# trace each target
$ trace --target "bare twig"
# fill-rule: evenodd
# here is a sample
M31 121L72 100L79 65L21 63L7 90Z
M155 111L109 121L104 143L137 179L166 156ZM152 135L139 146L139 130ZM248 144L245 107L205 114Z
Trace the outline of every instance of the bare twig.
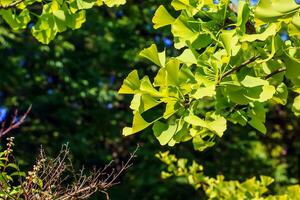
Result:
M17 120L17 116L18 112L17 110L15 111L13 119L12 119L10 124L9 127L5 128L5 121L2 125L2 127L0 131L0 138L7 134L9 132L20 127L24 122L26 118L31 110L32 106L30 105L26 112L25 111L25 115L24 113L19 120Z
M73 173L74 177L71 177L72 184L67 184L67 179L64 173L74 172L74 170L71 162L68 158L69 153L69 149L67 145L64 144L58 156L52 160L48 160L45 156L43 149L41 149L41 153L33 170L22 184L25 191L23 193L28 195L23 199L31 199L35 200L40 199L52 199L63 200L86 199L96 192L100 192L106 195L106 199L110 199L107 190L118 183L116 180L123 172L131 166L131 162L134 157L139 147L139 145L131 155L128 160L122 164L120 171L112 167L112 161L101 169L95 170L88 175L84 173L85 171L83 167L77 174ZM39 185L37 180L42 181L42 187Z

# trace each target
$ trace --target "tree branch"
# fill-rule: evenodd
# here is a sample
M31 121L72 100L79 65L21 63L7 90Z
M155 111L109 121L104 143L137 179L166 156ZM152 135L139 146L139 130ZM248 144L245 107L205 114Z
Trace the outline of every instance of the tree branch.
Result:
M2 127L0 131L0 138L2 137L12 130L20 127L21 124L23 124L27 116L31 110L32 106L30 105L25 114L23 114L21 118L18 121L17 118L18 111L16 110L13 118L11 122L11 123L8 128L4 128L5 124L4 122L2 125Z
M282 67L283 68L280 68L269 74L265 76L264 80L265 78L265 80L268 79L273 76L279 73L286 71L286 68Z
M220 77L219 82L221 82L224 78L228 76L234 72L238 71L249 64L250 64L256 60L256 59L260 57L258 56L254 56L256 57L253 57L243 63L239 66L237 66L231 69L226 72Z

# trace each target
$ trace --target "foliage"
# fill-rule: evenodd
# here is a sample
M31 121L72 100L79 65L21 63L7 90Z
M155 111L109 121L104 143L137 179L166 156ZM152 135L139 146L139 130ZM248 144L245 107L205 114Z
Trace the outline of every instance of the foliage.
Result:
M64 31L69 28L73 30L80 28L85 21L86 10L91 8L94 6L100 6L104 4L110 7L114 6L118 6L125 3L127 1L125 0L70 0L66 1L60 0L47 1L37 0L0 0L0 14L5 21L14 30L25 29L28 25L31 28L33 36L39 41L45 44L47 44L54 39L57 34Z
M167 59L165 55L165 51L159 52L155 44L143 50L140 55L148 59L160 68L152 83L147 75L140 80L136 70L129 74L118 93L125 94L135 94L130 106L133 111L133 126L124 128L123 135L130 135L138 132L152 125L154 134L161 144L173 146L177 143L192 140L195 149L201 151L213 145L216 137L222 137L227 127L227 121L244 126L248 124L260 132L266 134L266 106L280 104L285 105L288 96L298 92L299 84L299 42L300 26L298 18L300 5L293 1L289 2L278 0L271 3L267 0L260 1L256 7L251 6L248 2L240 1L236 13L227 0L216 3L201 0L188 3L183 1L174 0L171 4L174 9L181 12L177 18L173 18L162 5L158 8L153 19L154 27L158 28L170 24L176 47L183 52L178 56ZM157 109L159 104L165 111L154 118L147 119L147 111L151 109ZM298 116L298 97L296 97L293 104L293 112ZM284 42L279 34L285 30L289 35L289 39Z
M75 31L69 30L59 35L47 46L37 43L30 33L30 29L13 33L3 25L3 29L9 33L1 36L5 38L1 46L0 55L8 60L0 68L1 77L0 88L0 102L7 111L7 117L16 106L23 112L29 104L33 105L32 111L20 132L15 135L16 146L15 155L23 169L30 169L41 144L48 156L53 157L58 152L61 145L68 142L74 166L78 168L83 165L88 169L92 170L93 166L102 166L111 160L115 160L116 165L120 168L122 161L126 161L129 154L135 149L137 142L149 141L150 138L124 139L120 136L120 130L130 119L127 107L128 99L117 95L117 91L124 76L136 65L147 66L135 56L142 47L155 39L160 46L165 46L168 35L163 32L155 33L151 27L151 17L159 1L149 1L138 4L131 2L123 7L115 8L92 9L87 12L87 21L82 28ZM154 154L159 150L158 146L152 143L145 144L137 154L141 155L135 163L135 170L130 169L121 180L126 183L115 186L110 193L111 198L137 199L170 198L174 194L167 194L168 188L160 188L158 184L160 180L159 176L161 163L155 159ZM182 191L180 196L184 195L185 189L177 188ZM148 178L144 177L144 172L148 174ZM148 155L145 159L143 155Z
M204 175L203 170L203 166L193 161L192 165L188 165L188 160L183 158L177 159L175 155L169 154L169 152L165 152L157 155L158 158L168 166L166 173L164 170L162 173L162 178L169 178L175 176L178 180L176 181L183 183L185 182L195 187L195 189L203 189L208 199L212 200L215 199L227 199L225 200L234 199L262 199L273 200L278 199L295 200L300 198L300 192L299 194L300 187L299 185L289 186L285 189L283 194L273 195L269 194L270 192L268 186L273 183L274 180L272 178L265 176L260 176L259 181L254 177L243 182L233 180L227 181L224 180L224 176L220 175L215 178L211 178Z
M190 143L179 142L175 147L164 146L163 149L171 149L195 162L200 160L206 173L200 170L204 177L216 181L215 186L222 187L216 182L221 173L226 181L220 179L225 189L219 192L231 191L226 186L240 186L249 177L258 177L262 174L273 177L277 180L269 187L272 192L286 189L283 185L297 184L300 180L299 155L299 120L290 110L297 112L297 104L292 101L297 95L296 81L288 77L281 79L288 71L275 63L286 64L285 57L291 54L297 59L298 36L291 34L297 25L298 20L293 20L299 13L297 9L292 9L296 4L292 3L291 11L284 15L286 6L282 4L268 5L267 1L260 2L262 8L272 8L280 18L258 16L271 12L261 11L259 15L254 15L257 8L252 1L240 4L248 15L241 17L248 22L237 25L239 13L233 4L224 5L225 1L215 4L210 1L203 1L208 6L196 5L197 1L172 1L176 9L172 9L169 1L128 1L126 5L116 8L86 9L87 21L79 30L73 31L68 28L64 33L60 34L47 46L38 44L32 37L32 24L28 23L28 28L22 31L13 31L1 22L0 33L0 54L5 60L0 69L1 76L0 89L0 122L5 119L9 112L8 107L18 106L22 111L28 105L33 104L32 114L22 129L22 134L17 135L15 155L20 164L30 167L30 160L35 159L33 153L42 143L48 155L54 155L60 145L69 141L73 159L76 166L84 164L89 168L94 165L100 166L114 158L117 164L122 162L138 141L144 144L133 170L128 171L121 184L110 191L111 199L205 199L203 188L194 190L171 179L159 180L159 175L163 165L153 157L161 149L148 131L135 137L120 138L119 129L130 122L127 97L119 96L116 91L122 79L135 66L139 66L138 73L140 77L147 73L150 81L146 78L139 80L143 85L139 90L131 107L139 111L144 120L151 122L159 117L159 121L153 123L156 136L161 144L168 144L171 137L185 141L192 138L195 147L199 150L206 150L205 154L193 151ZM194 134L186 138L181 138L182 131L173 137L178 119L186 126L195 119L194 115L188 118L190 112L202 119L201 124L187 127L188 131L195 129ZM162 78L153 83L161 84L167 79L168 93L179 99L158 96L160 85L152 87L152 78L158 70ZM164 116L166 102L160 102L157 106L146 111L149 106L161 101L174 102L179 110L166 120ZM262 121L266 118L261 130L265 129L267 134L256 134L252 127L252 117ZM150 66L135 56L138 50L150 45L154 40L157 45L143 51L141 55L155 63ZM246 74L253 77L264 81L255 79L256 87L245 87ZM212 84L221 74L239 66L243 67L234 70L218 84ZM169 25L158 31L152 31L151 18L159 4L165 5L158 9L153 20L155 27ZM268 100L262 92L276 86L276 93ZM222 23L222 9L226 9L225 22L217 31L212 28L214 24ZM251 58L252 54L262 54L259 58L247 65L246 60ZM273 23L278 29L270 35L264 34ZM166 66L161 67L164 56L160 52L165 47ZM225 42L239 38L234 46ZM258 187L262 186L259 178L254 185ZM274 37L276 54L272 52ZM137 72L132 72L133 80L137 77ZM199 133L205 142L197 140ZM232 36L221 34L230 32L234 32ZM173 72L178 63L178 74ZM168 111L172 110L172 104L167 105ZM185 178L181 178L180 183L187 183ZM242 41L245 35L251 41ZM123 86L133 86L130 81ZM235 49L239 49L236 55L232 55ZM138 124L140 128L150 124ZM270 22L260 27L259 23ZM233 191L238 191L241 187L235 187ZM203 75L208 75L209 79L204 79ZM251 42L254 36L259 38ZM31 21L36 22L35 15ZM174 41L170 34L170 26ZM215 144L214 148L206 148Z

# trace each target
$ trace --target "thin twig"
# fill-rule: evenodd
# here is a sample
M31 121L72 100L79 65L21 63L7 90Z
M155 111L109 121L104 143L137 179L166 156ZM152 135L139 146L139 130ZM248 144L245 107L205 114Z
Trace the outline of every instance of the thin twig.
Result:
M264 79L266 80L279 73L286 71L286 69L287 68L283 67L281 68L280 68L271 73L267 75L266 75Z
M24 122L26 118L31 110L32 106L30 105L26 112L20 119L20 120L17 121L17 113L18 113L16 109L12 122L11 120L11 123L9 127L5 129L4 127L4 123L3 122L2 128L0 132L0 138L7 134L9 132L20 127Z
M256 59L260 57L258 56L254 56L256 57L253 57L243 63L239 66L237 66L229 70L222 75L219 80L219 83L226 77L228 76L234 72L241 70L241 69L249 64L250 64L256 60Z

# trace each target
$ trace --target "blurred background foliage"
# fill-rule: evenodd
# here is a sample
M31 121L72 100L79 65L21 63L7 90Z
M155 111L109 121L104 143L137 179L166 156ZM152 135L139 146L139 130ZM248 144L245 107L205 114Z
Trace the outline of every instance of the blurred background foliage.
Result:
M42 45L35 40L30 33L31 24L24 32L12 32L2 20L0 24L0 55L2 59L0 70L1 77L0 86L0 121L3 121L12 114L15 108L24 111L32 104L33 108L25 126L15 133L16 141L16 156L24 169L32 164L41 144L45 149L48 155L56 155L62 144L69 142L73 160L77 166L84 165L88 168L95 166L102 166L112 159L116 160L116 164L121 164L136 147L138 142L142 145L132 168L122 177L121 184L112 189L110 193L112 199L198 199L202 194L191 187L180 183L175 180L160 180L160 173L165 167L154 155L162 149L149 130L137 136L125 138L121 136L121 129L130 123L129 98L117 95L117 91L123 80L133 68L137 68L140 73L149 75L156 70L155 66L149 67L149 63L137 56L139 51L154 42L161 48L166 48L169 55L179 54L170 49L173 45L169 29L153 30L151 19L156 8L162 4L169 5L169 1L156 0L142 1L135 1L131 0L124 6L117 8L97 8L87 11L87 21L80 30L68 31L60 35L47 46ZM260 175L267 175L275 178L277 185L273 185L273 189L277 190L281 184L299 183L300 177L300 158L299 121L292 113L285 111L281 106L269 108L268 119L268 133L264 135L254 132L252 128L232 125L218 144L204 153L195 152L191 144L181 144L170 150L164 146L163 150L175 151L179 156L197 160L204 166L206 175L211 176L222 174L228 179L244 180L250 177Z

